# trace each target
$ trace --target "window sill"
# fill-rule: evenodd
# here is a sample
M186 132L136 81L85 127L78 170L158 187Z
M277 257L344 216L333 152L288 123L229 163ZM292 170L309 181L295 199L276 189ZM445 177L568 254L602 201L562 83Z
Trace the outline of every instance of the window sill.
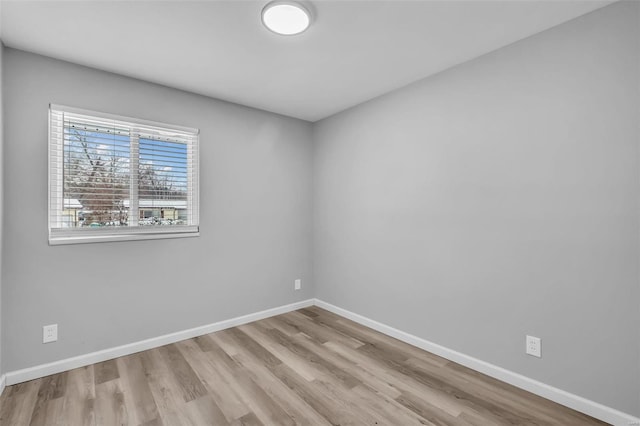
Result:
M118 235L113 234L101 236L94 235L86 236L81 236L49 237L49 245L52 246L59 245L80 244L93 243L112 242L133 241L146 240L167 239L182 238L199 237L200 233L198 232L178 232L174 233L169 233L147 234L142 233L130 234L125 233Z

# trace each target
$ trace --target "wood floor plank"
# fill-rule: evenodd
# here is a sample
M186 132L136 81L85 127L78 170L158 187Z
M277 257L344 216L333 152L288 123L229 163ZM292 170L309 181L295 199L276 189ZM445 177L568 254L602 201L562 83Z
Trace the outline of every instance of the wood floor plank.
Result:
M254 413L249 413L235 420L231 425L234 426L264 426L264 425L257 417Z
M179 349L190 362L195 372L201 380L211 396L224 414L229 423L250 413L250 410L237 394L235 389L231 384L227 383L227 378L222 376L214 366L207 353L203 352L197 344L192 340L187 340L175 344Z
M295 392L290 389L273 374L272 369L261 363L260 358L254 356L250 351L241 349L234 357L237 363L244 368L256 383L260 383L263 389L274 401L280 405L295 422L296 424L307 425L316 425L320 426L329 424L325 418L321 416L310 406L304 401L296 396Z
M28 425L33 415L42 379L39 379L19 384L19 390L16 384L4 390L0 403L0 424L5 425Z
M30 425L38 425L63 426L67 424L66 419L63 418L63 408L64 400L61 398L57 398L48 400L45 404L45 408L41 412L41 416L32 418Z
M203 335L205 336L200 336L196 337L193 339L196 344L200 347L202 351L206 352L212 349L211 339L207 336L209 335Z
M141 424L154 421L158 418L158 410L142 366L141 355L138 353L116 359L118 363L118 368L121 374L120 381L126 386L123 393L125 404L129 407L128 411L136 424Z
M119 373L116 360L114 359L98 363L94 365L94 369L95 385L100 384L105 382L111 380L119 378Z
M465 426L468 424L458 416L453 416L428 402L425 398L419 397L408 391L404 391L395 400L400 404L422 417L426 419L431 423L438 426Z
M409 411L395 400L387 397L387 396L369 387L365 383L352 389L354 397L363 405L368 407L379 416L384 419L383 424L399 424L407 426L413 425L417 426L422 425L436 426L433 423L419 414Z
M223 350L221 346L217 343L218 336L211 336L215 346L209 353L214 355L214 358L221 374L229 379L233 378L233 385L244 402L261 421L266 424L272 424L293 425L295 423L283 409L270 397L230 355Z
M220 408L210 396L205 396L189 402L186 404L190 410L194 413L193 419L196 425L205 425L207 424L223 426L227 425L228 423L223 413Z
M349 371L351 375L361 382L394 399L402 393L399 390L391 385L386 381L371 373L369 369L346 357L332 351L326 346L305 335L301 334L293 337L297 342L324 359L330 362L345 371Z
M93 366L88 366L69 371L67 377L67 389L64 397L63 412L62 417L67 424L91 426L95 425L95 414L94 410L95 394L95 385L94 370Z
M463 411L464 406L452 396L447 394L443 394L435 390L425 386L421 383L394 370L388 368L386 364L382 363L377 360L369 358L363 353L344 346L335 344L332 342L328 342L324 345L335 352L354 360L360 364L366 366L376 375L400 391L410 391L415 393L430 401L435 405L452 416L456 417Z
M316 376L319 379L327 376L340 382L345 387L350 389L362 383L359 380L349 373L326 359L317 355L317 354L298 343L295 339L288 338L279 330L273 329L268 331L271 338L278 343L306 361L307 364L312 365L320 372L320 376Z
M65 372L59 374L48 376L42 379L37 395L36 401L29 424L31 426L47 425L47 419L53 419L57 417L59 406L57 399L63 397L66 389L64 386L69 372Z
M318 313L315 311L311 309L307 308L302 308L297 311L303 314L312 318L314 318L318 316Z
M159 414L163 418L170 418L174 413L179 412L185 403L182 387L173 374L170 367L158 349L158 348L140 353L140 361L143 373L147 379L148 384Z
M294 371L284 364L274 369L274 374L287 386L292 390L303 400L332 425L336 426L344 424L358 424L357 418L355 417L356 413L344 409L341 405L337 405L333 398L327 396L325 392L320 392L316 390L313 382L306 381Z
M284 363L286 364L307 381L311 381L315 379L317 373L315 369L310 367L304 360L292 353L286 348L273 341L265 332L265 327L261 327L256 323L250 324L238 327L244 332L274 355Z
M282 315L62 373L7 387L0 398L0 426L107 426L306 425L314 426L331 425L526 426L593 426L606 424L597 420L397 340L317 307L310 307Z
M164 425L163 421L159 418L154 418L156 419L150 420L139 425L142 426L164 426Z
M320 380L315 380L312 384L317 394L323 394L333 402L333 407L339 411L342 415L348 414L347 419L351 418L354 424L386 424L385 416L377 411L373 405L369 403L363 403L361 398L354 397L353 389L348 389L343 387L336 383L330 383ZM348 419L339 423L349 423Z
M332 341L356 348L363 345L362 342L350 336L344 334L304 315L294 312L290 315L274 317L269 319L277 324L281 324L303 333L313 338L321 343Z
M135 419L130 418L132 414L126 404L123 390L123 386L120 379L110 380L95 386L96 396L95 410L96 416L96 425L119 425L126 426L135 424Z
M233 339L234 339L237 345L246 351L249 352L268 368L274 368L282 363L282 361L241 330L236 328L232 328L221 333L223 335L228 334Z
M205 396L208 392L187 361L175 345L171 344L158 348L158 351L162 354L170 369L180 386L185 403L186 402Z
M163 426L200 426L205 425L228 426L229 423L220 409L210 396L206 396L187 402L182 402L178 408L174 411L164 412L161 417Z

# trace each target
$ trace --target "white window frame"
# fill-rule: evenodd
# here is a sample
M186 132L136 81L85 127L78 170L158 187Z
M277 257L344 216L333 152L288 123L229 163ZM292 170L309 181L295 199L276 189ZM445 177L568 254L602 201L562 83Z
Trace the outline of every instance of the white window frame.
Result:
M48 215L49 245L104 242L193 237L199 236L199 129L185 127L60 105L49 104L49 134L48 138L49 180L48 188L49 194ZM74 228L62 228L60 214L64 202L63 187L64 119L61 123L53 117L61 114L78 115L103 120L108 120L131 129L130 186L129 226L117 227L105 227L98 229ZM137 152L139 148L136 142L140 134L151 135L155 132L178 135L186 140L188 160L191 164L187 185L187 210L190 216L189 223L185 225L157 226L138 226L139 209L137 173L138 161Z

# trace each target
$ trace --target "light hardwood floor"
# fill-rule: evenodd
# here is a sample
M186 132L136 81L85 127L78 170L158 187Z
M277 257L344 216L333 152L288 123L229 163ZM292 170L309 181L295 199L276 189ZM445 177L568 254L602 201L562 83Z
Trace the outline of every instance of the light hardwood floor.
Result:
M481 374L386 336L316 307L312 307L193 339L8 387L0 399L0 425L165 425L369 425L600 425L604 423Z

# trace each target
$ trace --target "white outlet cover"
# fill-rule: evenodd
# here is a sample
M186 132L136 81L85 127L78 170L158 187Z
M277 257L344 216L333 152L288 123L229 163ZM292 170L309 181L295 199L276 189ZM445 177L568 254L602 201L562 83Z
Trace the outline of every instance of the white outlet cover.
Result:
M57 324L53 324L51 325L47 325L43 326L43 343L48 343L57 341L58 337L58 328Z
M526 335L526 354L534 356L540 358L541 356L541 339L537 337Z
M296 290L300 290L301 288L301 279L296 279L294 285L294 289Z

